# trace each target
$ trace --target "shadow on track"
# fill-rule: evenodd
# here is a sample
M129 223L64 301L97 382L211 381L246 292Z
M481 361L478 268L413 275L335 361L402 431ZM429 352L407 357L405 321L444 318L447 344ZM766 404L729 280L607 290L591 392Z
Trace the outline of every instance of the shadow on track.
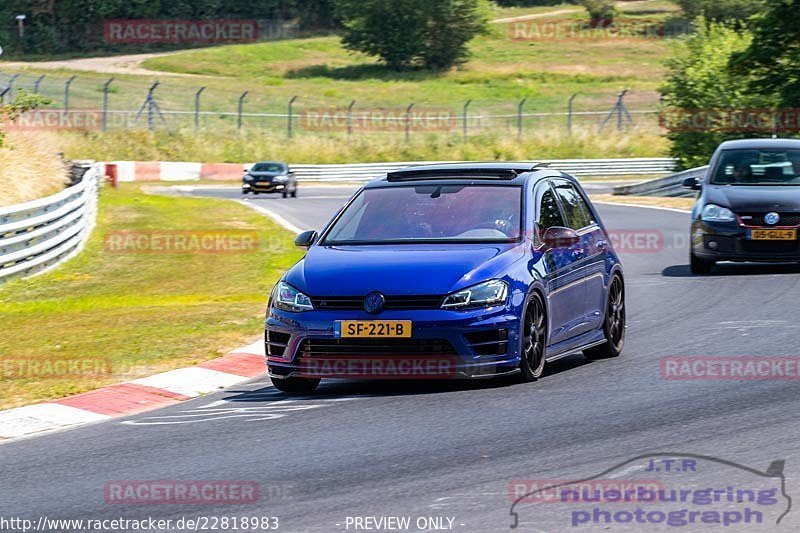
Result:
M800 264L792 263L721 263L716 265L710 274L700 275L692 274L688 265L675 265L665 268L662 272L662 276L666 277L687 278L707 278L731 276L777 275L796 274L800 274Z
M347 398L425 395L509 387L536 387L537 383L520 383L515 375L494 378L481 379L421 380L391 380L387 379L367 380L324 379L316 391L308 394L295 395L278 392L272 385L250 391L231 390L225 400L229 402L275 402L289 400L305 400L314 401ZM574 354L547 365L542 380L554 375L592 363L580 354Z

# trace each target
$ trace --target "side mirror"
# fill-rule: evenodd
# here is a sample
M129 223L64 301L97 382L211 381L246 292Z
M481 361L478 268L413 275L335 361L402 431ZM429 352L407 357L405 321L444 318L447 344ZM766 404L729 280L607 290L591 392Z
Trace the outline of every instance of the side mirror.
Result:
M307 250L316 240L318 236L317 232L313 230L309 230L302 233L297 236L294 243L298 247Z
M580 238L576 231L570 228L554 226L545 230L542 239L547 249L562 248L566 248L571 247L579 243Z
M682 186L687 189L694 190L701 190L702 186L698 178L694 177L690 177L683 180Z

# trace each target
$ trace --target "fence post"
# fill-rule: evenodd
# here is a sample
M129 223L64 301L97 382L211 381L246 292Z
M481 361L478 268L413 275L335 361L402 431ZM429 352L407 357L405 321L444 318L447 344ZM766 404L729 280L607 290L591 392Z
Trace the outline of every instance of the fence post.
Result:
M410 131L411 121L412 117L411 116L412 110L416 103L412 103L407 107L406 112L405 137L406 144L410 143Z
M568 106L567 127L569 136L572 136L573 128L573 105L574 99L578 96L578 92L569 97Z
M155 101L153 94L159 83L157 80L151 87L148 92L147 100L148 104L148 129L152 132L154 129L154 111L156 110Z
M470 99L464 102L462 115L463 119L463 123L462 127L464 140L466 140L468 135L468 127L467 123L468 119L468 115L467 114L469 105L470 105L472 100Z
M521 139L523 126L522 121L522 115L523 107L527 99L528 98L524 98L518 103L517 116L517 134L518 140Z
M238 102L238 111L237 130L241 130L242 126L242 119L243 103L249 91L245 91L240 95Z
M103 88L103 105L102 126L102 130L106 131L107 127L108 105L108 98L109 88L110 84L114 81L114 77L111 77L104 83Z
M21 75L19 74L15 74L11 76L10 75L8 83L9 99L9 103L14 103L12 102L16 99L15 98L13 91L13 87L15 80Z
M199 129L199 122L200 102L200 98L201 94L207 87L203 86L196 91L194 101L194 124L196 133Z
M65 85L64 108L65 113L69 112L70 87L72 83L77 76L75 74L66 80Z
M623 119L627 119L632 126L634 122L624 103L624 98L628 91L627 88L617 95L617 100L615 105L603 121L598 132L602 132L609 121L616 113L617 119L617 129L621 132L623 128Z
M37 94L39 93L39 87L41 82L45 77L47 75L40 75L34 82L34 93Z
M348 106L347 117L347 140L349 144L349 142L352 131L352 112L353 108L357 101L353 100Z
M296 100L299 97L295 95L289 100L288 105L288 112L287 131L287 135L290 140L293 136L293 105Z

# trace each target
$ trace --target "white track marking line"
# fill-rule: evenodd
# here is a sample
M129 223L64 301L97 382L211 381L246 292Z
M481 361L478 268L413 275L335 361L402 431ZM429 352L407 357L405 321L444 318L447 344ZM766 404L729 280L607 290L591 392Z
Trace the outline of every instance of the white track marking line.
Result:
M112 417L60 404L47 403L21 407L0 412L0 435L4 438L13 438L78 425L107 420Z
M217 371L200 367L189 367L174 370L141 379L133 380L132 383L138 384L165 390L191 398L250 380L246 377Z
M255 210L265 215L284 228L296 234L302 233L304 230L293 224L281 216L268 209L257 205L253 203L242 200L237 200L237 202Z

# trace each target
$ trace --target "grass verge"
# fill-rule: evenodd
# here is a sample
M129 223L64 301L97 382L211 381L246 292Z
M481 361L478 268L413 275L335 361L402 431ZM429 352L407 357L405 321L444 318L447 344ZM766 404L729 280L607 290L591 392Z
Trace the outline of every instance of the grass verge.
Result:
M593 130L583 129L570 136L560 132L534 132L518 140L514 134L482 134L463 140L460 135L427 133L414 135L407 145L399 134L393 138L375 135L352 138L348 143L345 135L301 135L289 140L284 135L271 133L254 135L247 132L225 136L212 133L145 131L117 131L86 133L64 132L59 140L67 157L88 158L99 160L136 160L239 162L262 160L283 160L293 163L319 164L369 162L437 160L473 160L477 161L633 157L661 157L668 153L669 141L657 134L640 132L598 134Z
M214 358L259 335L268 291L283 271L301 256L291 245L292 236L256 212L230 201L149 195L132 184L117 189L103 189L98 224L85 251L54 272L26 280L13 281L0 288L0 310L5 331L15 334L0 336L0 373L4 385L0 391L0 409L61 397ZM164 237L172 232L227 232L228 237L257 239L257 246L243 253L138 253L108 250L104 238L119 231L153 232ZM87 366L59 376L59 365L69 360Z

